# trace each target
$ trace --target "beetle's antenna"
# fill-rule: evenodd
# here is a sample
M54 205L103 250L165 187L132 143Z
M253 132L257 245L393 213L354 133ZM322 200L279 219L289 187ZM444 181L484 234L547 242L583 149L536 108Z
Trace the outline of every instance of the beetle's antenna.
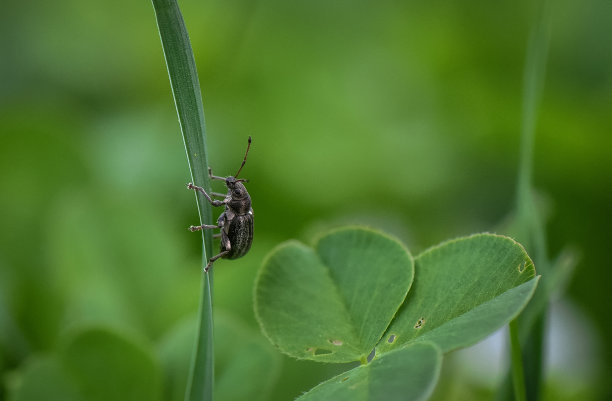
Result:
M249 136L248 139L248 144L243 161L238 171L235 175L234 177L237 178L238 176L238 175L245 164L246 162L248 153L250 148L251 142L251 136Z

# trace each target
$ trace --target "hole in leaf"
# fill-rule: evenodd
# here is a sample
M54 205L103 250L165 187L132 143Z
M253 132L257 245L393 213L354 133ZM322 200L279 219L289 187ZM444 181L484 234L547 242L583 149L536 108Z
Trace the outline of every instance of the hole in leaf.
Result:
M391 334L388 339L388 343L393 343L395 341L396 337L396 335L395 334Z
M343 345L343 341L339 340L330 340L332 339L328 340L330 343L336 346L340 346Z
M373 360L376 354L376 349L374 348L369 355L368 354L367 361L368 363L372 361L372 358Z
M416 322L416 323L414 327L415 329L419 329L422 328L426 321L426 319L422 317Z
M323 355L330 354L333 352L330 350L317 348L317 349L314 350L314 355Z
M527 263L525 260L522 264L519 264L518 269L519 273L521 273L525 270Z

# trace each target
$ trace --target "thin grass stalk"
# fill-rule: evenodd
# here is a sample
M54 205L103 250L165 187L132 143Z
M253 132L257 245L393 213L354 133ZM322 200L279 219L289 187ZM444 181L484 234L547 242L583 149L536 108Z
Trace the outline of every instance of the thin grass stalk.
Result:
M513 388L516 401L526 401L526 395L523 365L521 349L520 345L517 320L515 318L509 325L510 340L511 346L511 359Z
M543 0L540 6L539 13L530 34L525 62L521 135L520 159L516 198L519 239L534 256L535 264L539 274L546 276L549 270L544 223L538 212L533 195L533 186L532 181L536 124L538 111L545 79L546 63L549 46L550 28L548 2ZM524 400L535 401L539 399L543 373L544 321L547 307L538 314L534 321L527 327L519 328L520 324L526 322L519 317L510 323L512 378L515 401ZM539 287L534 297L547 297L547 291ZM520 348L519 337L523 339L524 348ZM536 305L545 303L531 302ZM520 336L521 331L527 334Z
M210 191L206 145L206 133L202 99L195 61L184 21L176 0L152 0L178 116L191 175L192 182ZM199 307L199 319L198 332L185 397L185 401L211 401L213 397L214 371L212 293L212 268L208 274L202 273L201 295ZM201 224L212 224L212 207L201 194L195 193ZM206 265L212 246L212 234L206 230L202 230L203 247L202 258L202 267Z

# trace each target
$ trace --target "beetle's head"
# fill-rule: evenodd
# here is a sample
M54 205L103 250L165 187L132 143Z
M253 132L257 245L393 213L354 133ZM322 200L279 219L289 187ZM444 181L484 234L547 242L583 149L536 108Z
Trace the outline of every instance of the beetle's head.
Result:
M227 188L230 193L232 198L237 200L246 198L249 196L246 188L243 183L249 181L245 179L237 179L232 176L228 176L225 181Z

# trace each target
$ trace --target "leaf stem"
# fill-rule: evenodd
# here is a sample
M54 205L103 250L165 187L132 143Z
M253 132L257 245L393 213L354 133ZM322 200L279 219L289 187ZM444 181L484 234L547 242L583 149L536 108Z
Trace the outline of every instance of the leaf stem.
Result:
M522 357L521 348L519 340L519 330L516 318L510 322L509 327L511 350L511 354L512 376L515 399L517 401L525 401L526 399L525 382Z
M200 300L199 311L199 325L196 339L196 343L192 360L185 397L185 401L213 400L214 374L214 362L213 331L211 281L211 276L203 272L202 277L201 292L202 296Z

